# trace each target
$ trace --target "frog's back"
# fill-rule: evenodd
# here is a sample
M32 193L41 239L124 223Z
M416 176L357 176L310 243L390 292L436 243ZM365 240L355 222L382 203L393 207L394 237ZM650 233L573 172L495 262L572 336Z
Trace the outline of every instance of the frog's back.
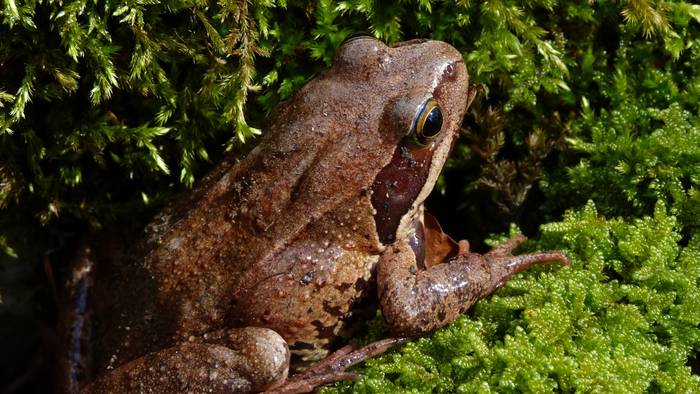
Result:
M144 240L119 261L103 265L103 284L98 289L111 299L100 308L97 354L104 354L104 359L97 362L99 369L120 364L140 354L226 326L228 319L240 319L229 314L236 302L236 295L254 288L259 279L273 275L289 267L290 257L279 259L281 251L313 230L318 243L324 242L323 232L333 228L318 226L323 222L334 225L355 213L335 211L341 207L346 211L347 201L370 201L365 194L380 168L376 168L379 158L386 156L380 136L366 138L362 145L352 133L358 126L350 105L342 100L324 100L304 94L304 90L319 91L311 85L327 82L321 77L308 85L292 100L283 107L258 146L239 162L225 161L206 177L195 193L179 201L159 215L147 226ZM348 175L331 183L327 182L329 172ZM367 242L376 248L380 243L374 239ZM318 116L304 112L313 107ZM353 224L346 220L348 232ZM349 174L347 168L356 169Z

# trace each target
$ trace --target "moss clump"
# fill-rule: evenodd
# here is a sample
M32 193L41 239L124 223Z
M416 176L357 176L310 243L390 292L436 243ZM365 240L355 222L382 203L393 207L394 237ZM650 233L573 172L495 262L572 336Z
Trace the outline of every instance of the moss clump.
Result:
M568 142L570 148L565 156L569 166L553 169L542 185L548 200L548 207L561 209L593 199L603 214L633 217L651 213L658 200L666 201L671 212L679 216L685 236L695 232L700 226L700 166L700 143L699 96L700 70L694 66L700 59L700 40L697 35L685 37L686 50L675 60L650 42L633 41L628 32L617 50L611 67L610 60L599 59L592 52L586 55L586 63L582 64L582 75L589 75L589 79L581 78L580 83L598 87L581 97L580 115L572 124ZM595 67L601 60L605 61L606 67ZM594 103L586 97L597 96Z
M700 388L700 376L693 373L688 358L696 358L700 345L700 236L694 236L686 246L679 246L680 237L678 219L668 214L663 202L657 205L652 216L629 221L602 218L592 202L584 207L567 213L563 221L543 225L541 241L530 245L538 249L564 247L574 262L571 268L544 267L530 271L514 279L490 298L479 303L470 314L429 338L418 340L397 351L366 363L359 371L367 376L356 383L345 383L322 392L547 392L555 391L644 392L694 392Z

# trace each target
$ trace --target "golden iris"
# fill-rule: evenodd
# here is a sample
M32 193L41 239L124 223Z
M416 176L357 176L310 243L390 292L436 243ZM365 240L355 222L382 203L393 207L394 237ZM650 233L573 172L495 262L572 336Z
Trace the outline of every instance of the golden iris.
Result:
M442 129L443 125L443 117L442 112L436 101L432 98L430 98L422 105L414 123L416 141L422 145L427 145L437 137Z

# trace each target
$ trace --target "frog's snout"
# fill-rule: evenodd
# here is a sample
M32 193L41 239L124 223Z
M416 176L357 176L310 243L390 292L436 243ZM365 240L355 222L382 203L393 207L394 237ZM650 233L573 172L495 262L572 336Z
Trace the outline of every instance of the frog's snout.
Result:
M422 45L426 46L421 57L433 59L434 68L441 69L441 75L439 75L439 80L444 83L455 84L462 86L466 89L466 85L468 81L466 65L462 54L454 47L447 43L439 41L428 41Z

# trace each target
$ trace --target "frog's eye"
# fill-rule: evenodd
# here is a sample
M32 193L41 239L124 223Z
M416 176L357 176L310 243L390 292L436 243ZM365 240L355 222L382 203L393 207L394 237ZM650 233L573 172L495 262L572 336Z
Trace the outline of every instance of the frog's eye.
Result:
M427 100L420 106L414 121L413 129L415 130L414 137L417 143L424 146L427 145L437 137L442 129L443 125L443 115L441 110L436 101L432 98Z
M368 39L376 40L377 39L373 36L367 33L354 33L345 38L343 42L342 41L341 46L347 44L351 42Z

